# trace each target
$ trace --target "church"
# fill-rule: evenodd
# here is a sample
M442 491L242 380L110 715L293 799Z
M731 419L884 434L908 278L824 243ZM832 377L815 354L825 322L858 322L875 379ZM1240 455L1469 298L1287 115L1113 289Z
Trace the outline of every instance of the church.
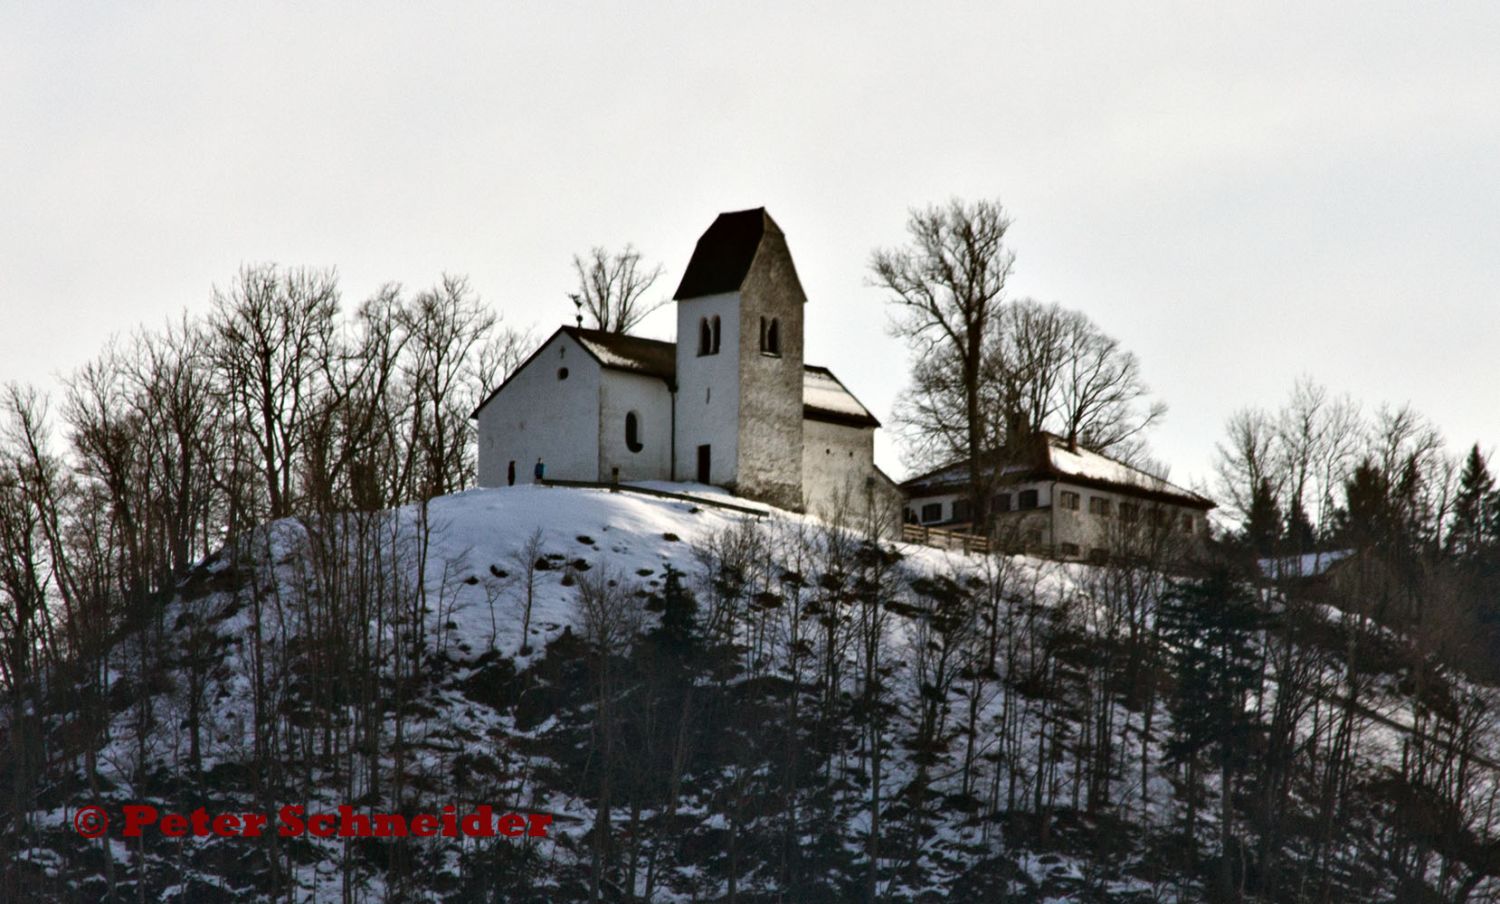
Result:
M497 487L532 481L535 464L542 461L547 479L609 482L662 480L708 484L782 508L817 513L845 498L858 510L898 511L901 490L873 464L874 432L881 424L828 369L804 364L803 307L807 301L782 231L763 208L720 214L699 239L676 292L677 339L675 343L574 327L561 327L476 409L479 486Z

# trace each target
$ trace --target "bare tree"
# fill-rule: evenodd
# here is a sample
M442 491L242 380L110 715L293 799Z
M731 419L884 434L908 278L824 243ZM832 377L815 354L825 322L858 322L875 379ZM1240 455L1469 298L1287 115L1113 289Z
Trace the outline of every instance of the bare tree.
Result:
M297 489L294 478L302 448L306 415L320 392L318 362L324 361L335 338L335 318L339 297L334 273L295 269L282 271L272 265L245 267L227 292L214 291L214 356L222 404L229 410L238 438L248 445L249 462L263 475L264 511L234 514L253 520L258 516L281 517L292 513Z
M475 392L474 405L481 403L515 371L536 348L537 340L532 330L508 326L497 320L493 333L480 348L474 365L471 383Z
M589 648L595 709L593 748L598 757L597 799L592 834L592 860L590 872L590 901L601 901L613 869L612 810L615 792L614 773L618 767L620 726L619 699L623 680L617 662L632 645L641 628L641 611L631 591L605 570L579 579L576 611L583 639Z
M1056 381L1058 397L1057 418L1060 433L1071 442L1080 442L1093 449L1122 453L1127 450L1138 451L1140 435L1166 413L1165 404L1159 401L1145 403L1147 388L1140 374L1138 358L1082 314L1059 313L1063 320L1064 351L1061 362L1062 373Z
M464 488L470 477L473 450L470 400L464 391L475 358L496 321L495 315L483 306L464 278L445 275L438 287L420 294L405 311L404 324L407 334L404 372L412 405L410 461L416 466L416 492L422 497L441 495Z
M588 314L596 328L611 333L628 333L651 313L666 304L666 299L648 303L642 298L663 273L662 265L644 267L639 252L628 243L623 250L612 255L602 247L593 247L586 258L575 255L572 262L578 278L578 291L571 296L581 315Z
M1219 497L1228 502L1230 510L1243 520L1248 522L1255 493L1265 483L1278 495L1285 478L1275 420L1270 414L1260 409L1247 408L1234 412L1226 424L1227 439L1217 445L1216 463Z
M530 627L537 581L538 562L542 559L544 551L544 533L539 526L531 532L523 543L512 555L515 564L518 570L519 585L524 595L519 655L528 655L532 650L530 643Z
M970 487L978 522L986 521L990 479L980 460L990 433L991 411L983 404L982 379L986 338L1005 301L1004 291L1015 257L1003 242L1011 222L998 200L983 200L969 204L955 198L946 205L911 211L908 223L910 243L904 248L875 250L871 262L874 285L889 292L890 301L898 306L893 332L907 340L919 362L940 358L957 367L954 388L962 404L962 430L943 430L938 435L954 457L967 457Z
M1050 431L1096 451L1108 451L1117 455L1139 453L1141 434L1165 414L1165 404L1147 401L1148 390L1141 376L1138 359L1081 312L1024 298L1006 307L987 340L982 392L987 402L1002 414L995 420L998 431L990 440L990 448L997 448L1042 431Z

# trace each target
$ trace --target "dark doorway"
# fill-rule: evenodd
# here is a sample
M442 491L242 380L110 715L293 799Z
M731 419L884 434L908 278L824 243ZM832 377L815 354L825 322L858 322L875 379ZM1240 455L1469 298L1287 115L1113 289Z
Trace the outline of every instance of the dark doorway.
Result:
M710 483L711 465L711 445L706 444L697 446L697 481L704 484Z

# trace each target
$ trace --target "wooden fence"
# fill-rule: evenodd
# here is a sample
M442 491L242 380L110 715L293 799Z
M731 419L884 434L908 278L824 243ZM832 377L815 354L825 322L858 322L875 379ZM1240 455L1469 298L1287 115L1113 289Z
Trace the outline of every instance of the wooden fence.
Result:
M965 553L989 553L991 549L991 541L987 536L945 530L908 523L902 527L902 541L925 545L937 548L959 550Z

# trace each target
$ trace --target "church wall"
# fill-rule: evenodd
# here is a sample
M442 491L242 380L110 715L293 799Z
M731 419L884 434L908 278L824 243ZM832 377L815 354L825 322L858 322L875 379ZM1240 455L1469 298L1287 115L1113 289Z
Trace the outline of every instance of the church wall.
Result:
M802 461L803 405L803 307L805 300L785 240L779 232L766 232L742 289L739 338L741 395L739 415L739 457L736 492L789 509L799 508L803 501ZM781 351L777 357L761 353L760 345L760 317L778 319Z
M804 506L809 513L823 515L846 488L852 489L852 502L862 505L866 489L866 479L875 475L873 460L873 429L804 419L802 446L802 473Z
M585 350L565 334L559 333L478 413L478 485L486 487L506 486L508 462L516 462L516 484L533 482L533 469L538 456L545 461L547 478L597 480L599 475L600 366ZM568 368L568 379L558 379L561 368Z
M738 478L740 387L738 376L741 351L738 293L725 293L678 302L676 363L677 395L676 481L696 480L697 447L703 444L711 445L711 482L734 490ZM698 356L699 323L702 317L720 317L721 330L719 354Z
M667 384L660 378L606 369L602 374L599 416L599 480L610 481L613 467L618 467L620 480L671 480L672 400ZM626 427L627 415L633 411L637 416L639 451L631 451L627 444Z

